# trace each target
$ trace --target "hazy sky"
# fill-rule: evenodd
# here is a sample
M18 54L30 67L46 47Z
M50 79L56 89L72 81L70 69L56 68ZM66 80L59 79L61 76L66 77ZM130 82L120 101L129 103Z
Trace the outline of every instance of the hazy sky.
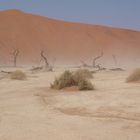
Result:
M80 22L87 23L105 25L124 28L128 28L136 30L140 30L140 0L0 0L0 10L9 9L20 9L26 12L33 13L41 15L44 15L52 18L65 20L68 21Z

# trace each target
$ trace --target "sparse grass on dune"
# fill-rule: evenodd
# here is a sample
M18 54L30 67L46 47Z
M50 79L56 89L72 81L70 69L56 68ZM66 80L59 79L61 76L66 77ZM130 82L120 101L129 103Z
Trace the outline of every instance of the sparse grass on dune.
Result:
M59 89L59 90L64 88L67 87L77 86L79 90L93 90L94 88L94 87L90 81L89 81L87 77L89 76L84 76L82 72L80 70L80 72L78 71L74 72L66 71L59 76L61 77L56 78L53 83L52 85L51 83L51 88L55 89Z
M136 82L140 81L140 68L136 69L126 80L126 82Z
M11 79L16 80L25 80L26 78L26 74L20 70L15 70L17 71L12 72L10 76Z

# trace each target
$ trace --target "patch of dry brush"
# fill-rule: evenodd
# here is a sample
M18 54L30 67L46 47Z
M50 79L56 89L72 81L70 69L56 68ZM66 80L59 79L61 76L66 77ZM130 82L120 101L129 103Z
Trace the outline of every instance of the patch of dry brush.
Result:
M65 71L65 72L61 74L61 75L54 80L53 84L51 84L51 88L55 89L59 89L59 90L64 88L67 87L77 86L79 90L93 90L94 88L94 87L90 81L89 82L89 78L90 78L94 77L91 75L93 74L89 72L91 71L85 70L78 70L75 72Z
M138 69L136 69L126 80L126 82L139 82L140 80L140 68Z
M26 74L20 70L15 70L17 71L12 72L10 76L11 79L18 80L25 80L26 78Z

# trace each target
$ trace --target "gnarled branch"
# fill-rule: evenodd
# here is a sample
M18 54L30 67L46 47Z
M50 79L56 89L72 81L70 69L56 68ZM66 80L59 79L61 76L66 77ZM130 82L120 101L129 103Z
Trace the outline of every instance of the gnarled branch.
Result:
M96 61L102 57L103 57L104 53L102 51L101 54L93 59L93 67L99 66L98 65L97 63L96 65Z
M50 66L49 65L47 58L44 54L44 53L43 49L40 54L41 54L41 59L42 57L45 63L46 67Z

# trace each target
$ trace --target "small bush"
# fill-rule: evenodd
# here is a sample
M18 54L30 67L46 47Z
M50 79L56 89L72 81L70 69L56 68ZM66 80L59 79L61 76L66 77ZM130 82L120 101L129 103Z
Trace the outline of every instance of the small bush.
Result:
M65 71L64 73L59 76L61 77L59 77L54 80L53 84L51 84L51 88L56 89L62 89L66 87L76 86L80 89L78 90L92 90L94 89L92 83L91 85L90 81L86 80L89 79L81 73L76 71L76 72L73 73L69 71Z
M140 81L140 68L138 69L136 69L126 80L126 82L136 82Z
M78 86L79 90L93 90L94 88L94 87L91 82L85 79L84 79L80 81L79 80Z
M92 72L91 72L87 69L79 69L81 70L77 70L74 74L75 78L76 76L85 78L90 79L88 78L93 78Z
M53 84L51 84L51 88L57 89L61 89L65 87L67 87L75 85L72 74L70 71L66 71L59 76L61 77L56 78Z
M20 80L25 80L26 78L26 77L25 73L19 70L17 70L11 73L11 79Z

